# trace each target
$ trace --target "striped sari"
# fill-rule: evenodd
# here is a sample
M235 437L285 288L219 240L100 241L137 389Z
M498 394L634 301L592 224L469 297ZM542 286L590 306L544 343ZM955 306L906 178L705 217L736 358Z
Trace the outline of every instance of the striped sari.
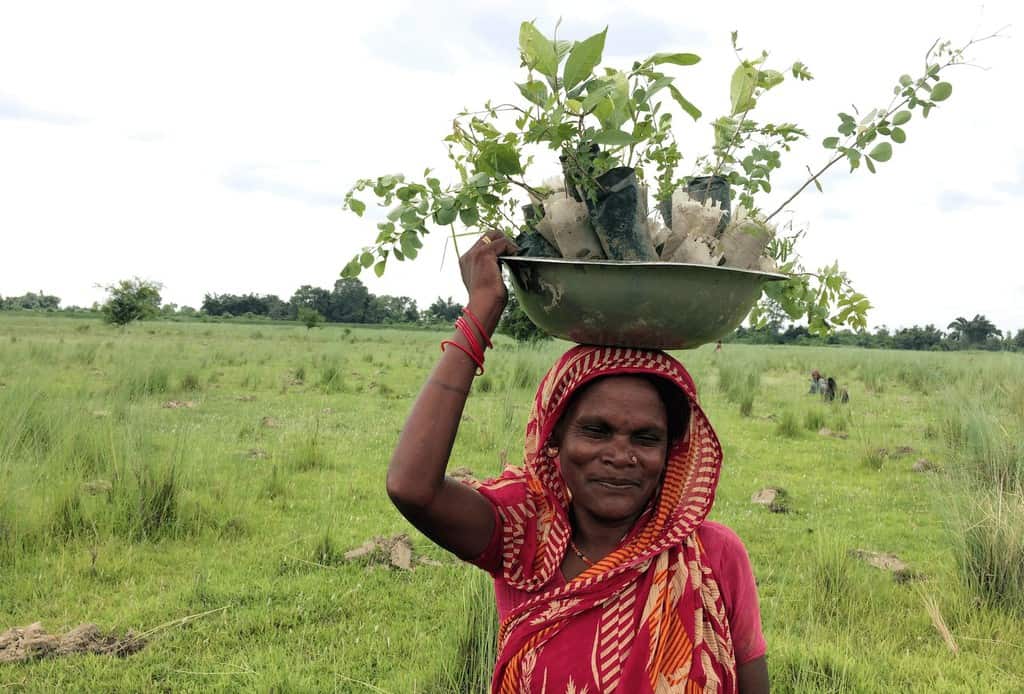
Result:
M579 346L568 351L541 381L527 427L524 466L508 468L498 479L472 484L494 504L500 525L500 559L495 556L495 578L519 590L537 593L504 616L499 629L497 662L491 688L494 694L537 692L545 694L656 694L736 691L735 658L722 596L696 532L712 506L722 458L720 443L698 403L693 381L678 360L660 351ZM560 473L557 455L546 444L573 393L596 377L624 374L649 374L669 380L685 393L691 406L686 434L671 448L662 485L652 504L618 548L569 582L551 581L563 560L571 534L568 491Z

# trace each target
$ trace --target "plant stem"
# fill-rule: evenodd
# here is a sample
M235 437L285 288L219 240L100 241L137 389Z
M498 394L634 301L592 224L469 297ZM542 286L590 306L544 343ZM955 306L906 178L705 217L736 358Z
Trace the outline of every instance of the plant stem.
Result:
M780 212L812 183L815 181L830 168L845 156L839 153L820 170L814 174L794 193L774 211L764 219L765 223L769 221Z

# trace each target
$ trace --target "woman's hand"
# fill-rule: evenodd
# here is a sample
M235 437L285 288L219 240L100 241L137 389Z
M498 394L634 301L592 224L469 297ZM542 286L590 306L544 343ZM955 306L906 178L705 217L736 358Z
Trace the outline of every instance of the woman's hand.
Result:
M477 241L459 260L461 275L469 297L469 304L476 307L480 313L492 313L495 306L499 315L507 302L507 291L501 276L498 256L515 254L518 250L517 246L513 243L500 231L494 230L484 233Z

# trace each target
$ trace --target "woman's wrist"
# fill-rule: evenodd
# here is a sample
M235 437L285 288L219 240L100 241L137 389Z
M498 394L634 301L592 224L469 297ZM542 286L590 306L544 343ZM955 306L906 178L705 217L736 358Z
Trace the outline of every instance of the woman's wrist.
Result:
M500 320L506 301L505 297L497 298L471 297L466 309L477 321L471 321L476 329L486 331L482 338L491 338Z

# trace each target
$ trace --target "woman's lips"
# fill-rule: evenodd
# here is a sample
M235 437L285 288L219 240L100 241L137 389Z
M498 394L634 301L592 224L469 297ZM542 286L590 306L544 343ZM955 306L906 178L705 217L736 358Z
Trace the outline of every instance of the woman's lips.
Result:
M638 487L639 483L633 480L598 479L594 479L593 483L608 489L620 491L626 490Z

